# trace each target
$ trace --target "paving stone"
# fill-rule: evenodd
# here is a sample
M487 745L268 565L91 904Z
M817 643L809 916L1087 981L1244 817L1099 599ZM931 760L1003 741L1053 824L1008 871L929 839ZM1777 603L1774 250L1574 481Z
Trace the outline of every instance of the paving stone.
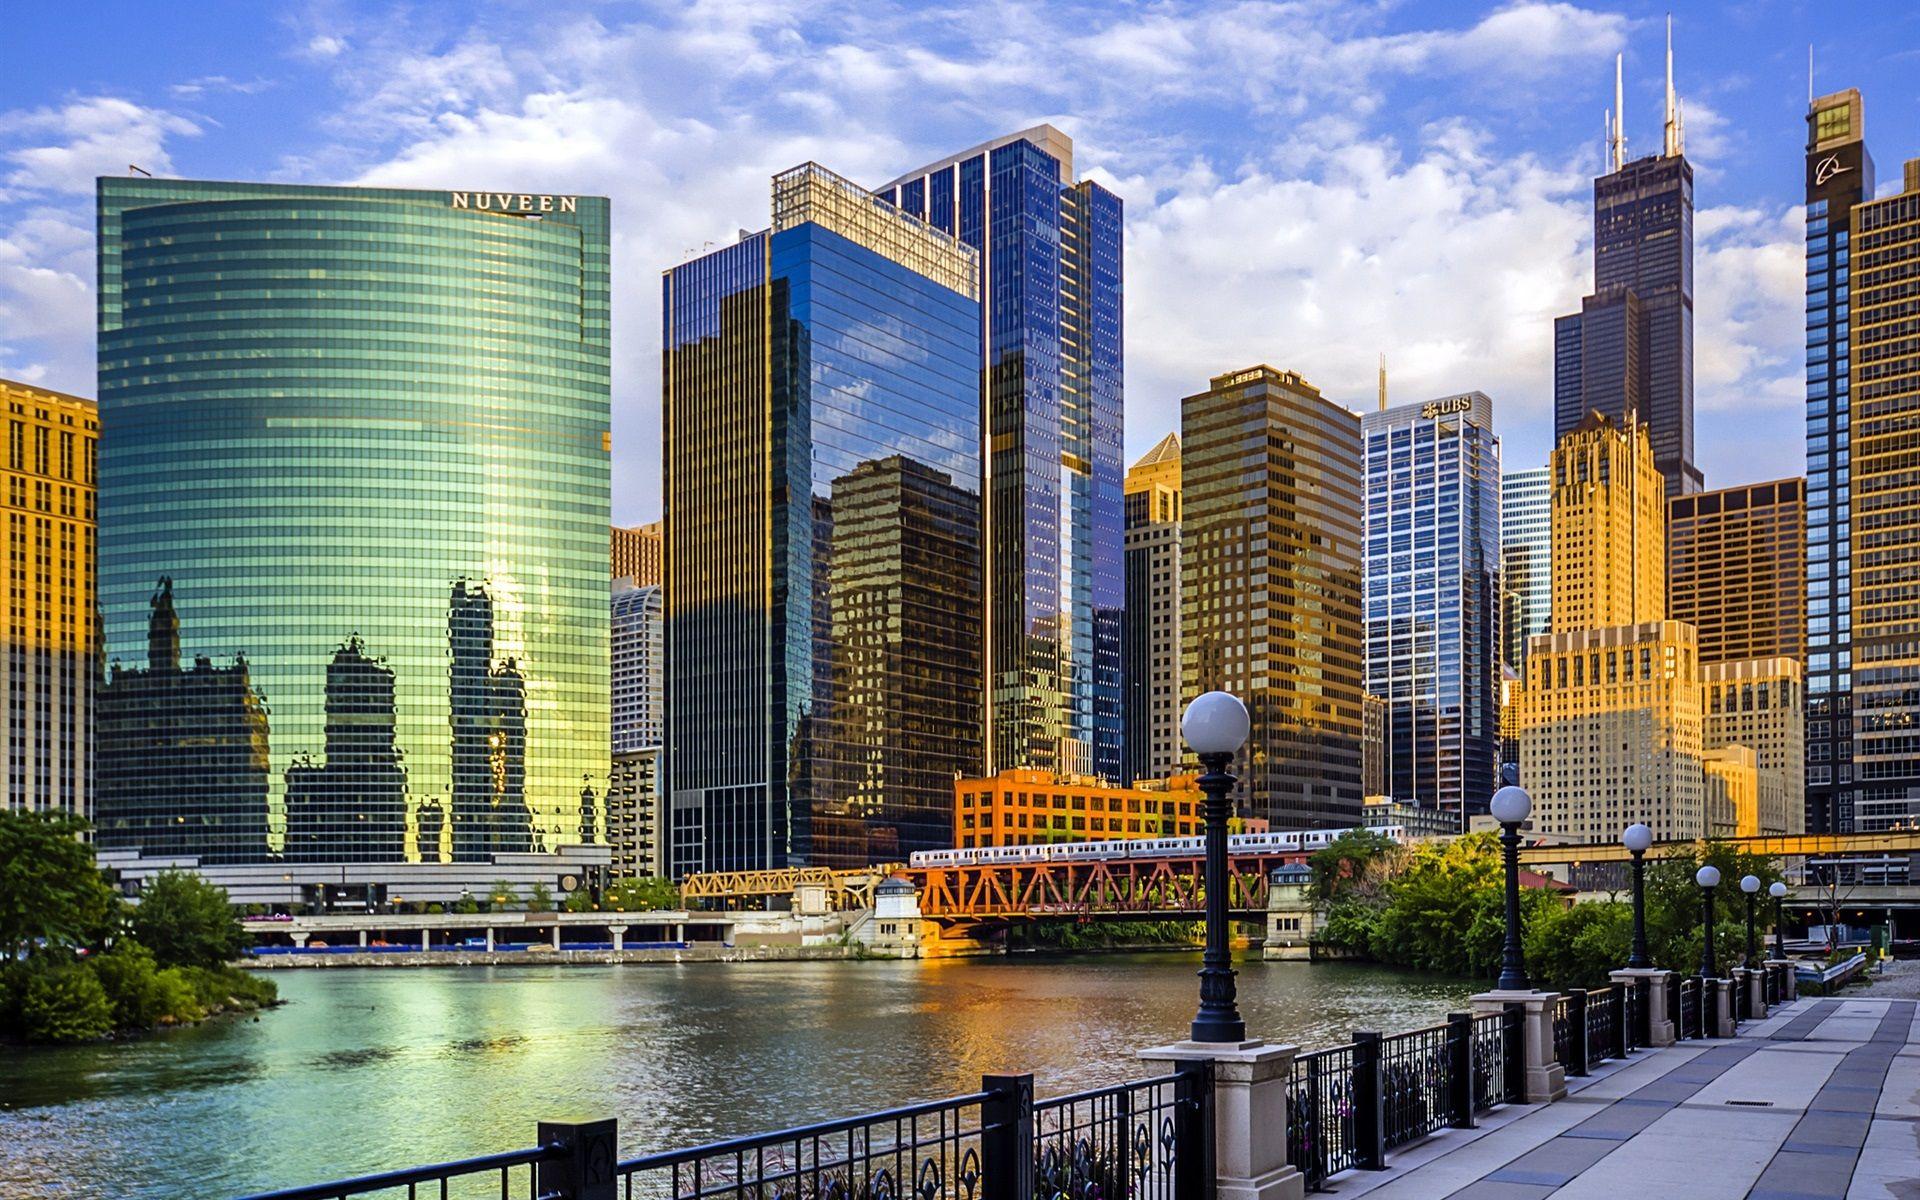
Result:
M1851 1176L1852 1163L1836 1164L1834 1156L1782 1150L1767 1166L1749 1194L1750 1200L1796 1200L1806 1196L1822 1200L1844 1200Z
M1553 1186L1489 1180L1479 1181L1452 1193L1447 1200L1544 1200L1555 1191Z
M1864 1144L1870 1120L1867 1116L1848 1113L1809 1112L1798 1123L1788 1140L1789 1144L1843 1147L1856 1150Z

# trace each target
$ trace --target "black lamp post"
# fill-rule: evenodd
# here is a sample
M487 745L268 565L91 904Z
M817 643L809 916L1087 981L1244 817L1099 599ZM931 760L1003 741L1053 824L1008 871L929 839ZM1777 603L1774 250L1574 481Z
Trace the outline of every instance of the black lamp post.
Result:
M1525 790L1514 784L1498 790L1491 799L1490 811L1502 828L1501 840L1505 877L1505 928L1501 970L1497 986L1500 991L1532 991L1526 971L1521 946L1518 866L1519 828L1531 812L1531 798Z
M1627 965L1629 969L1650 969L1652 965L1647 945L1644 898L1644 856L1654 839L1650 827L1643 823L1635 823L1623 830L1622 843L1632 856L1632 905L1633 923L1631 948Z
M1238 1043L1246 1040L1245 1022L1237 1010L1235 980L1229 944L1229 882L1227 825L1230 808L1229 794L1237 779L1228 770L1233 758L1245 743L1251 726L1246 709L1237 698L1225 692L1211 691L1193 700L1182 718L1182 734L1205 768L1197 783L1204 795L1205 843L1205 919L1206 941L1200 973L1200 1003L1191 1028L1191 1041L1203 1043Z
M1718 978L1714 946L1714 892L1720 881L1720 871L1709 863L1700 867L1696 873L1696 883L1701 888L1703 900L1703 949L1699 972L1704 979Z
M1773 899L1774 911L1775 959L1785 960L1782 908L1782 902L1788 891L1787 885L1781 881L1775 881L1769 888L1769 894Z
M1749 874L1741 879L1740 886L1745 895L1746 907L1746 953L1744 965L1751 969L1757 964L1757 948L1755 918L1755 904L1761 883L1757 876Z

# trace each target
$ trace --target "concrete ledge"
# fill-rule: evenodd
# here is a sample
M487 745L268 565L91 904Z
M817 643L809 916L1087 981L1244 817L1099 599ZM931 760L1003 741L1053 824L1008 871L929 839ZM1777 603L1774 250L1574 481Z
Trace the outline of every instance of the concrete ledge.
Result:
M428 969L442 967L700 963L705 962L770 962L885 958L893 956L841 945L791 946L696 946L686 949L570 950L538 952L466 950L417 952L294 954L244 958L233 965L248 969L277 970L359 967Z

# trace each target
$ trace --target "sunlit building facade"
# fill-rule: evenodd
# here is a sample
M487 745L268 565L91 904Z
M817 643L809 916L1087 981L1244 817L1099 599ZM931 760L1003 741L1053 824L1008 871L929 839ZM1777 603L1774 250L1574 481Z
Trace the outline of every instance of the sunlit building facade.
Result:
M99 180L100 596L106 666L96 750L98 838L102 847L196 856L204 863L469 863L479 876L496 857L576 846L599 820L581 802L603 791L608 767L608 201L592 197L109 178Z
M1075 181L1072 140L1058 129L1044 125L1001 137L907 173L877 190L883 199L978 251L981 339L979 383L984 515L987 694L984 750L989 769L1032 768L1122 778L1124 577L1122 480L1123 330L1123 204L1118 197L1091 181Z
M1182 402L1182 647L1184 692L1190 696L1220 688L1243 698L1251 716L1250 742L1236 763L1238 812L1285 830L1358 825L1361 805L1365 633L1362 610L1364 473L1360 418L1296 374L1264 365L1213 377L1210 388Z
M1503 608L1503 661L1518 673L1523 671L1528 641L1535 635L1548 632L1551 612L1552 494L1550 467L1540 467L1503 474L1501 490L1501 537Z
M812 163L774 177L772 227L664 273L666 734L662 815L668 872L882 863L950 843L954 778L982 772L980 269L972 247Z
M97 407L92 401L9 380L0 380L0 398L5 400L8 437L4 510L7 527L7 591L10 601L5 632L7 683L3 695L8 779L6 806L15 811L56 811L83 817L91 815L93 719L98 655L98 631L95 596Z
M1732 744L1751 749L1759 775L1757 821L1759 835L1806 833L1803 765L1805 760L1804 671L1799 660L1785 655L1758 659L1702 663L1703 743L1708 752Z
M1666 500L1645 426L1620 424L1600 414L1591 412L1585 422L1558 441L1551 455L1551 630L1559 633L1659 621L1666 617L1665 528Z
M1192 837L1204 832L1203 797L1194 775L1175 775L1138 786L1118 786L1095 778L1061 777L1045 771L1015 768L986 778L954 780L953 845L960 849L1156 837Z
M639 586L658 586L662 580L663 537L660 522L632 527L610 527L611 575L616 579L626 579Z
M1463 832L1468 814L1483 811L1497 785L1499 752L1501 454L1488 395L1471 392L1364 414L1361 419L1365 456L1365 692L1385 702L1385 791L1398 802L1452 813Z
M1804 661L1806 584L1805 481L1796 477L1671 498L1667 508L1667 588L1669 617L1697 627L1701 660L1706 663L1785 656Z
M1125 781L1166 778L1180 766L1184 751L1178 724L1183 711L1180 672L1180 537L1181 523L1180 448L1177 434L1169 434L1129 470L1125 483L1126 538L1125 703Z

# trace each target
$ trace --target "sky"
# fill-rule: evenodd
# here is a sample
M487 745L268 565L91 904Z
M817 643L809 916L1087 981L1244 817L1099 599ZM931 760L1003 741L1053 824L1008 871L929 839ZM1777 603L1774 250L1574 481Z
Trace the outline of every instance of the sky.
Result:
M770 176L809 159L870 185L965 147L1045 120L1075 139L1077 167L1126 201L1126 440L1129 463L1178 425L1180 397L1204 390L1209 376L1262 362L1294 371L1356 410L1374 406L1378 355L1385 353L1394 404L1479 388L1492 395L1507 470L1543 464L1551 441L1551 325L1591 288L1591 198L1616 52L1625 52L1628 154L1660 146L1664 5L1283 0L1203 4L1001 0L883 3L824 0L587 4L557 0L395 4L372 1L37 4L12 0L0 36L0 375L90 397L94 392L92 179L138 167L180 177L609 195L614 222L614 520L627 525L659 515L659 271L769 221ZM1819 92L1860 87L1883 193L1920 149L1920 6L1907 0L1683 2L1674 14L1676 76L1696 178L1696 449L1711 488L1803 471L1801 208L1809 45Z

